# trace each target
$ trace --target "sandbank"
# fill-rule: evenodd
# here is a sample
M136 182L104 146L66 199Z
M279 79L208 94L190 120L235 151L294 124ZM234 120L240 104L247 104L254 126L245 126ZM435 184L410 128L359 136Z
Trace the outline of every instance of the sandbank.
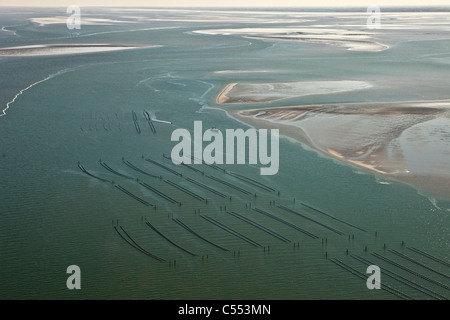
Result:
M355 81L340 80L336 81L310 81L288 82L264 83L234 83L228 84L218 97L216 101L220 104L247 103L253 103L270 102L278 100L298 97L312 95L326 94L366 89L372 87L370 83L362 81Z
M226 110L232 117L256 127L280 129L280 133L314 149L319 152L341 162L382 175L386 178L406 183L440 198L450 199L450 100L440 100L438 101L416 101L406 102L329 104L238 110Z
M336 46L345 48L350 51L379 52L389 49L388 45L380 43L375 40L373 32L366 32L342 29L320 28L288 27L290 28L247 28L225 29L217 29L197 30L193 31L194 33L210 35L238 35L245 38L278 41L287 41L317 43Z
M65 55L88 53L103 52L143 48L145 47L140 46L120 45L106 44L43 44L39 45L34 45L0 48L0 56L10 56L23 57L42 56ZM145 48L154 47L158 47L156 46L146 46Z

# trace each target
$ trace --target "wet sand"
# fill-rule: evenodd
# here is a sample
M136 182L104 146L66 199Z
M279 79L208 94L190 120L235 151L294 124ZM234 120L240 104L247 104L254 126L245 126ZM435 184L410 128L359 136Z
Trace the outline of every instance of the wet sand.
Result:
M365 81L352 81L340 80L338 81L311 81L289 82L259 83L234 83L228 84L218 96L216 102L220 104L249 103L261 103L304 96L335 93L342 92L366 89L373 86Z
M450 199L450 99L440 101L377 103L358 103L317 105L238 110L226 110L231 116L256 127L275 128L280 129L280 134L294 139L332 158L350 165L379 174L388 179L404 182L439 198Z
M143 48L145 47L140 46L118 45L106 44L44 44L40 45L34 45L15 47L0 48L0 56L21 57L41 56L62 55L89 53L102 52ZM146 46L146 48L153 47L158 47L156 46Z
M216 100L217 103L222 104L227 103L230 99L228 95L227 95L233 88L237 83L234 83L227 85L218 96Z
M378 42L373 39L373 33L369 32L364 32L357 30L352 30L328 28L316 28L313 26L309 28L299 27L277 28L247 28L196 30L192 32L196 33L210 35L238 35L250 39L257 39L275 41L282 41L301 42L316 43L341 47L351 51L374 52L379 52L389 49L389 46Z
M85 17L81 14L80 20L81 25L112 25L120 23L133 23L133 21L125 21L102 18ZM53 24L66 24L68 20L68 16L58 16L54 17L44 17L34 18L30 19L31 22L39 24L39 26L45 26Z

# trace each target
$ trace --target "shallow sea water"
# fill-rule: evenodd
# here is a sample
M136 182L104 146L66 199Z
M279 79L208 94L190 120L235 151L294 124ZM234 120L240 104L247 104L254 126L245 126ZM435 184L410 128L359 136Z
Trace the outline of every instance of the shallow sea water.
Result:
M0 119L0 257L0 298L5 299L85 299L397 299L401 297L384 290L368 290L365 281L332 262L337 259L365 275L366 266L350 256L361 256L428 289L428 295L384 275L381 282L416 299L450 297L448 279L388 251L394 249L448 276L448 267L408 249L413 246L445 261L449 260L450 204L448 200L436 199L404 184L393 182L324 157L289 139L280 139L280 170L276 176L260 176L258 165L225 165L221 167L271 186L275 191L269 191L205 165L197 166L205 175L182 166L176 166L166 159L175 143L169 140L175 127L193 131L193 121L203 121L203 128L247 128L243 124L227 116L214 102L217 95L230 82L256 82L338 80L370 81L375 87L365 90L284 100L254 107L324 103L448 99L449 34L444 29L436 38L404 42L390 29L378 36L393 48L379 53L351 52L337 47L303 43L269 42L232 36L199 35L191 32L200 29L264 26L273 19L271 26L285 26L283 19L304 19L303 14L265 12L264 19L257 13L202 13L203 21L180 21L199 16L193 12L107 10L100 12L90 9L85 13L116 19L139 15L141 22L101 26L82 26L79 35L69 32L65 25L39 25L28 22L28 18L64 15L65 10L10 9L0 14L0 25L9 27L15 34L0 32L1 47L48 43L104 43L138 45L159 45L163 47L68 56L0 58L0 100L2 108L23 89L52 75L19 95ZM357 29L365 30L366 17L360 14L342 18L337 14L305 15L319 25L343 23L362 25ZM66 288L66 267L74 264L81 267L83 290L71 291ZM131 179L116 175L100 165L99 159L115 170L149 184L183 204L172 204ZM113 181L156 207L147 206L118 190L112 183L99 181L83 173L77 166L78 160L91 174ZM114 230L120 226L146 250L166 260L158 261L127 244ZM225 212L236 212L282 235L292 242L287 243ZM203 219L201 215L209 216L261 245L256 247ZM254 210L249 206L269 212L315 235L316 239ZM171 218L177 218L207 239L228 249L222 251L183 229ZM144 109L160 120L172 121L173 125L154 123L157 134L153 134L143 115ZM431 282L377 258L372 253L380 254L436 282ZM170 180L209 200L200 201L170 186L165 180ZM190 177L233 198L222 198L186 180ZM165 236L197 256L192 256L171 244L144 223L149 222ZM124 164L122 158L141 169L162 177L154 178L135 171ZM142 155L181 173L181 177L144 160ZM208 174L251 192L246 194L211 179ZM322 225L281 209L277 205L287 206ZM268 71L251 73L214 73L223 70ZM136 131L132 111L136 112L141 134ZM224 21L208 19L208 15L228 18ZM339 230L342 234L334 233L323 225ZM340 220L334 219L311 208L318 209ZM309 22L293 23L309 27ZM246 22L231 21L244 17Z

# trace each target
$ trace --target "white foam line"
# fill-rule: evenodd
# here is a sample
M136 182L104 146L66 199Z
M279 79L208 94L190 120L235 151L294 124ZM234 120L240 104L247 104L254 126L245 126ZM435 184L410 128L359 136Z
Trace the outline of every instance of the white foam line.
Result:
M64 69L57 72L48 76L47 77L32 84L25 88L20 90L19 93L16 94L12 100L7 103L5 108L1 110L0 117L6 115L6 110L8 110L11 104L15 102L15 101L20 95L34 86L40 83L44 82L62 74L73 71L77 70L90 66L100 65L111 64L132 63L137 62L143 62L140 60L135 60L137 61L116 62L118 61L113 62L99 63L95 63L83 65L77 67ZM212 89L214 86L213 84L212 86L208 91ZM170 74L167 75L170 76ZM146 61L148 60L143 60Z
M11 104L13 104L18 97L26 91L34 86L38 84L46 81L50 79L59 74L59 72L51 75L50 75L43 79L38 81L19 91L20 92L16 94L12 100L6 103L6 107L3 109L1 115L0 113L0 117L6 115L6 110L8 110L9 109Z
M139 81L136 85L137 86L152 79L154 79L153 75L152 77L149 77Z
M25 88L20 90L14 97L11 101L7 102L5 108L1 110L0 117L5 116L7 111L10 107L16 100L16 99L26 91L30 89L36 85L44 82L62 74L80 69L86 67L86 66L97 65L96 63L94 64L89 64L80 66L73 68L67 68L59 71L55 73L51 74L45 78L31 84ZM103 63L97 63L100 64L105 64Z
M6 28L11 27L13 26L2 26L1 31L9 33L12 33L15 37L16 35L16 31L6 29Z
M17 27L21 26L25 26L28 24L17 24L13 25L6 25L2 26L1 30L5 32L13 33L14 36L16 36L17 32L16 30L8 30L7 28Z
M199 80L195 80L201 83L209 86L209 88L198 98L189 98L189 100L195 101L201 105L201 108L196 112L200 112L201 113L205 106L206 107L207 107L205 97L209 92L215 88L215 85L211 83Z
M96 63L79 66L74 68L70 68L62 70L50 75L45 78L34 83L25 88L20 90L19 93L16 94L12 100L7 103L5 108L1 110L0 117L5 116L6 114L6 110L8 110L11 104L14 103L17 98L24 92L28 90L34 86L40 83L44 82L62 74L80 69L89 66L98 65L111 64L122 63L124 62L110 62L108 63ZM128 61L124 63L128 63L136 62L138 61Z

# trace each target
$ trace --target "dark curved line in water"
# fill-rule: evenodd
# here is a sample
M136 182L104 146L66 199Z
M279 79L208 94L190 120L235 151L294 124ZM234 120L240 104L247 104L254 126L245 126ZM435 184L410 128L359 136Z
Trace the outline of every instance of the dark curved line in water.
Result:
M214 176L206 175L206 177L216 181L234 189L248 195L248 194L252 194L252 193L246 190L236 186L230 183L215 177Z
M182 222L177 218L173 218L172 220L188 231L193 234L199 238L212 245L224 251L229 251L229 250L221 246L216 244L209 240L205 238L193 230Z
M450 278L447 274L442 273L416 260L397 251L397 250L390 249L389 252L393 253L398 256L409 261L426 269L432 272L444 277L448 279Z
M100 165L109 171L119 176L123 177L127 179L133 179L135 178L122 174L108 166L106 163L99 161Z
M324 224L309 217L304 215L285 206L282 205L280 206L281 205L277 206L279 208L292 213L305 219L315 223L335 233L339 235L343 235L346 234L334 228Z
M319 237L314 234L299 227L290 222L276 216L270 213L257 208L254 208L253 210L267 216L284 224L291 227L292 228L314 239L318 239Z
M407 249L408 249L419 254L435 261L441 264L442 264L447 267L450 267L450 263L447 262L432 255L416 248L412 247L408 247Z
M148 123L152 132L152 133L156 134L156 128L155 128L153 123L152 121L148 121Z
M182 162L178 164L181 165L182 165L196 172L198 172L204 174L204 171L202 171L191 166ZM169 157L164 154L163 155L164 158L169 160L173 162L171 157Z
M177 244L168 238L154 227L153 225L148 222L146 222L147 226L148 226L162 237L170 243L176 247L189 254L193 256L197 256L197 255L186 249Z
M145 254L159 261L165 261L165 259L159 257L149 252L142 248L136 243L136 245L135 245L125 238L118 230L114 225L114 228L118 235L131 246ZM127 235L130 239L131 240L135 243L132 239L125 231L122 227L121 228Z
M150 114L146 111L144 109L144 116L146 119L152 132L155 134L156 132L156 130L152 121L151 118Z
M163 198L168 201L172 203L174 203L181 204L181 203L167 195L153 187L144 182L145 183L139 183L143 186L149 190Z
M145 110L143 112L144 116L148 122L149 121L151 120L149 113Z
M103 182L109 182L111 183L111 181L109 181L109 180L98 177L88 172L84 167L84 166L79 163L78 162L78 167L79 167L81 171L90 176Z
M300 204L304 206L320 213L328 217L354 228L364 232L368 232L367 231L363 229L352 224L346 222L333 216L318 209L306 204L301 202Z
M230 171L228 171L225 173L240 180L258 187L267 191L274 191L276 190L272 188L255 180L244 176Z
M231 234L232 234L250 244L256 247L262 247L262 245L255 241L247 237L227 226L223 224L208 216L202 215L200 215L200 217L224 230Z
M367 276L337 259L333 258L329 260L342 268L359 277L365 281L367 280ZM405 299L413 300L413 298L385 284L380 288L400 298Z
M149 173L144 171L145 170L142 170L138 168L129 162L129 161L122 159L123 163L134 170L146 175L150 176L154 178L160 178L160 177Z
M152 159L146 158L145 160L162 168L176 175L181 177L182 175L182 174L168 167L153 160Z
M190 178L186 178L186 180L194 184L195 184L200 187L217 195L223 198L228 198L230 197L226 195L215 189L201 183L195 180Z
M393 265L410 273L418 277L428 281L432 283L445 289L450 290L450 287L440 282L427 277L404 266L389 259L376 253L372 253L372 255Z
M157 256L152 254L143 248L138 244L134 241L134 240L125 230L121 225L120 228L133 243L139 248L147 254L155 258L160 260L161 261L165 261L165 260Z
M241 215L234 212L226 212L229 214L251 225L273 236L286 243L291 242L290 240L281 235L275 231L268 228L260 224Z
M219 170L216 168L211 164L209 164L202 160L198 159L191 155L191 160L192 160L194 164L200 164L200 163L195 163L196 159L198 161L196 162L201 162L201 165L202 163L203 164L212 168L216 170ZM220 169L220 170L226 172L222 169Z
M139 125L137 121L134 122L134 123L136 131L138 134L141 134L141 130Z
M226 173L226 170L222 168L221 168L218 166L214 164L208 164L209 165L213 168L219 171L223 171L222 172ZM206 164L207 164L205 161L202 161Z
M444 300L448 300L445 297L424 287L417 283L402 276L383 267L382 269L384 274L385 274L398 281L416 290L417 290L430 297L439 299ZM368 266L372 265L376 264L368 260L357 255L351 255L351 257L355 259Z
M204 201L205 199L202 197L183 187L176 184L169 180L165 180L163 181L174 187L193 197L198 200Z
M154 207L154 205L149 203L146 201L140 198L127 190L121 186L119 185L114 185L117 189L128 195L138 201L147 206L151 206Z

